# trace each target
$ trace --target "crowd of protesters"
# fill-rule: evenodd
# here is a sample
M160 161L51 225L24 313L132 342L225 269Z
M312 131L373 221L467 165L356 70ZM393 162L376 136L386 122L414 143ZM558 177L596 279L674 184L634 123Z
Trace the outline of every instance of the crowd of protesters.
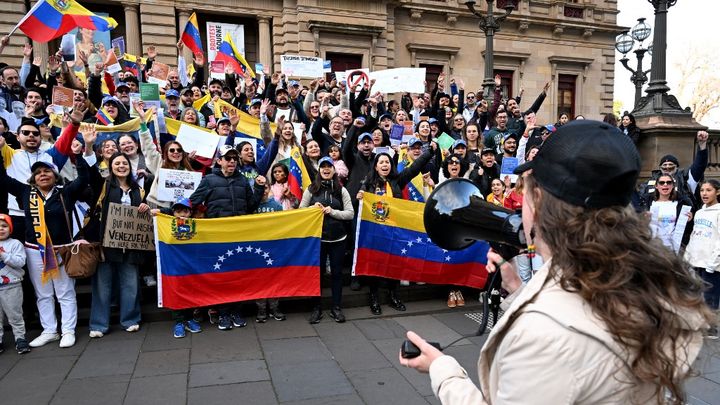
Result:
M110 202L137 207L139 211L163 212L180 217L218 218L316 206L324 212L320 262L323 273L331 274L332 295L331 318L337 322L346 321L342 309L342 271L354 243L354 225L364 193L386 194L398 198L424 200L436 185L448 179L466 178L474 182L488 201L515 210L522 210L524 181L501 172L503 159L517 158L519 164L532 160L558 127L586 118L562 113L555 124L540 124L537 117L549 89L549 82L530 106L524 109L522 96L503 98L499 76L489 101L465 87L462 80L440 76L427 93L387 95L374 91L372 79L352 88L331 76L301 83L276 72L258 72L257 79L226 68L225 79L207 78L204 54L193 55L194 75L173 68L162 91L164 116L213 130L229 139L207 166L175 140L158 145L150 135L144 103L129 100L147 78L157 55L153 46L146 50L147 63L138 67L137 74L127 71L110 74L103 62L90 66L84 53L78 55L86 81L80 80L59 54L51 55L42 75L39 57L25 44L21 67L0 63L0 182L3 213L0 217L0 305L13 330L18 354L60 339L60 348L74 345L77 313L74 283L60 266L58 274L45 274L45 262L38 247L38 229L44 229L56 248L77 239L72 222L76 207L83 204L104 219ZM717 311L720 292L720 214L717 203L720 183L703 178L708 161L707 132L698 132L695 159L687 170L672 154L662 158L651 180L636 189L632 202L638 211L646 211L653 231L670 249L678 247L674 234L683 204L691 207L682 243L685 257L697 274L713 286L706 293L707 304ZM139 292L141 280L154 284L145 251L107 248L92 280L90 338L101 338L110 331L111 303L119 303L121 327L130 333L139 330L141 319ZM158 200L158 170L162 168L203 172L203 179L191 197L169 202ZM259 119L265 154L257 161L252 145L246 141L234 146L239 119L237 112L217 117L214 104L221 100ZM388 288L390 308L406 311L398 291L405 282L368 277L353 280L352 289L368 287L370 312L381 315L380 286ZM97 143L93 124L99 124L98 109L109 116L116 126L140 116L139 138L127 135ZM300 148L305 166L312 181L299 199L288 190L289 167L284 163L295 146ZM209 309L210 321L223 330L247 325L236 303ZM51 125L51 96L56 85L73 89L73 107L64 112L61 129ZM175 338L201 331L201 310L173 311ZM43 332L29 344L25 338L22 301L32 301L34 295ZM520 279L527 283L542 264L542 258L531 249L516 257ZM285 319L277 299L257 300L256 323ZM628 136L636 144L642 136L631 113L621 116L616 136ZM412 122L412 137L401 143L391 142L391 128ZM106 225L102 222L83 230L84 239L99 241ZM454 287L448 297L448 307L465 305L462 293ZM319 299L308 321L318 323L323 316ZM455 141L444 150L437 140L445 134ZM421 198L408 192L408 184L416 180ZM207 94L211 97L198 109L192 105ZM55 312L55 300L60 303L60 329ZM8 39L0 40L0 53ZM611 126L615 116L605 118ZM273 134L270 122L278 125Z

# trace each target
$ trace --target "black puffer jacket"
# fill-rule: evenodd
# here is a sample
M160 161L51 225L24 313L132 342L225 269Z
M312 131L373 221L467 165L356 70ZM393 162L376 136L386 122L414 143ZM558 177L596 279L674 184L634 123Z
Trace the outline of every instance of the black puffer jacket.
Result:
M254 212L257 208L264 193L264 186L259 186L256 182L254 192L247 179L237 170L230 176L226 177L219 168L215 168L212 173L204 177L198 187L192 195L190 199L193 206L200 204L204 204L207 206L206 217L211 218L225 217L243 215Z

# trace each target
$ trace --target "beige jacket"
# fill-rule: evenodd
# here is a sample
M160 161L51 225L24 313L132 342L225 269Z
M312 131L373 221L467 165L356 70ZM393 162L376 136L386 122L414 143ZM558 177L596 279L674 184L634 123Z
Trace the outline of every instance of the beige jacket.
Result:
M626 364L629 355L604 328L604 324L591 311L587 303L578 295L561 289L554 280L548 277L548 261L528 284L508 297L503 304L510 306L492 331L482 349L478 363L479 379L482 391L471 382L466 371L451 356L442 356L434 361L429 369L433 391L443 404L605 404L654 403L654 384L636 384ZM702 344L702 328L707 326L699 315L695 317L688 316L685 328L696 332L690 341L682 342L683 370L687 370L700 351Z

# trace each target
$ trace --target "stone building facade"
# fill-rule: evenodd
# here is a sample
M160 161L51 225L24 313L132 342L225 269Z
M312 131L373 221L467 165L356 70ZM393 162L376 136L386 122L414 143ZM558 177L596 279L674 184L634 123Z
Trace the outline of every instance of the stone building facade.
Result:
M177 51L175 45L187 19L194 10L197 14L203 41L206 21L244 24L245 56L251 66L257 62L279 69L279 55L294 54L319 56L332 61L334 70L362 67L378 70L396 67L426 67L430 82L443 70L449 77L463 78L467 89L479 90L483 79L484 34L479 30L477 18L471 15L461 0L398 0L362 1L340 0L112 0L106 1L86 0L81 3L92 11L109 13L120 25L112 33L112 37L125 36L127 53L138 54L149 45L156 45L161 62L176 64ZM539 114L540 122L555 122L560 111L597 119L612 109L613 94L614 40L621 28L616 25L617 0L515 0L517 6L495 37L495 70L502 76L504 91L515 96L521 87L525 89L524 106L528 106L547 81L551 82L548 97ZM6 11L0 15L0 31L7 32L24 14L26 7L24 0L2 0ZM19 63L24 35L14 34L3 61ZM40 55L47 55L57 44L34 44ZM480 0L476 7L485 11L486 1ZM497 0L500 6L509 0Z

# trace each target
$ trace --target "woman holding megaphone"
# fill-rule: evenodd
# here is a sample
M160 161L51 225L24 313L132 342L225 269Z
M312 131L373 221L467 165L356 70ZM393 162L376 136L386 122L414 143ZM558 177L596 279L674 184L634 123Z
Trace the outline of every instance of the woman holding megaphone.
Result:
M524 228L533 230L538 253L548 260L526 285L521 282L513 265L492 250L488 254L488 272L501 271L503 287L510 293L502 304L506 311L491 332L481 351L478 363L480 386L475 386L465 371L454 358L445 355L412 331L407 332L408 339L420 349L419 357L400 357L400 364L430 374L433 391L443 404L525 403L540 404L605 403L685 403L683 382L702 345L702 333L714 320L713 314L703 302L701 282L692 276L684 262L652 236L647 218L634 212L629 204L640 170L640 157L631 140L609 124L585 120L566 124L550 137L533 160L518 167L515 173L525 175L525 184L522 220Z

